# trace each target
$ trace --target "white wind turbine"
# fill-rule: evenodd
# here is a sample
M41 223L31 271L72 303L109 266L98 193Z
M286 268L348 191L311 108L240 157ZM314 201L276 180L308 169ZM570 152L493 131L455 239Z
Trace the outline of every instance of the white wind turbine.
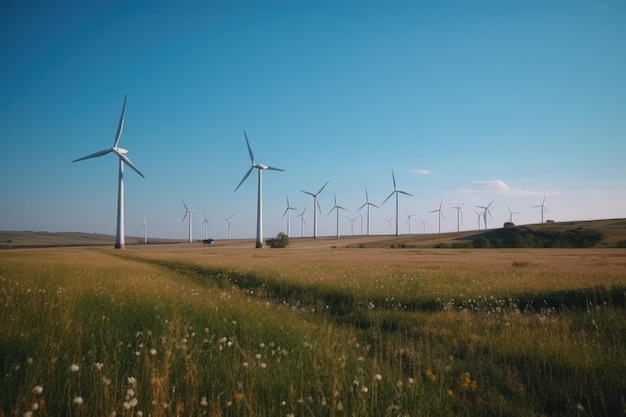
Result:
M482 214L482 213L475 211L477 210L471 209L476 213L477 217L478 230L481 230L480 222Z
M441 199L439 208L428 213L438 213L439 223L438 233L441 233L441 220L442 216L445 220L445 216L443 215L442 208L443 199Z
M314 239L318 238L317 237L317 211L319 210L321 214L321 208L318 199L318 197L322 191L326 186L329 182L328 180L320 189L316 194L306 191L301 190L301 193L302 192L309 195L313 197L314 201L313 206L314 215L313 234Z
M203 227L204 225L205 235L204 240L207 240L208 238L208 224L209 222L206 216L205 212L203 212L204 219L202 223Z
M393 216L387 219L384 219L388 222L390 233L392 230L391 220L395 217Z
M230 217L222 219L228 223L227 230L227 240L230 240L231 236L231 221L234 215L234 212Z
M359 215L358 215L353 218L351 218L348 216L346 216L351 223L351 235L354 236L354 221L358 219L359 217Z
M457 206L450 207L457 210L457 232L461 231L460 230L460 222L464 221L463 220L463 218L462 209L465 203L463 203L459 205L457 200Z
M306 205L301 214L300 214L295 217L300 217L301 219L301 237L303 237L304 225L306 224L304 215L307 207L306 208Z
M384 200L382 204L383 204L388 200L395 194L396 198L396 216L395 214L396 222L396 236L399 236L399 229L398 225L399 219L399 206L398 202L399 198L398 199L399 194L403 194L405 195L412 196L412 195L404 191L398 190L396 186L395 176L393 170L392 171L392 176L394 188L390 195Z
M361 213L358 213L358 214L360 218L360 234L363 235L363 217L365 217L366 216Z
M125 115L125 111L127 96L125 96L124 102L113 146L108 149L102 150L72 161L75 162L83 160L102 156L112 152L116 154L119 158L118 179L118 193L117 216L117 224L115 248L122 249L125 247L124 226L124 179L123 168L125 163L142 177L144 176L135 166L127 156L128 151L118 146L123 130Z
M189 243L193 242L192 241L192 216L194 211L193 209L189 209L185 202L181 199L185 208L186 211L181 223L184 222L185 218L189 215L189 220L188 218L189 227L188 225L189 231Z
M370 206L374 207L379 208L378 206L370 202L369 200L367 188L366 189L366 199L365 203L356 211L360 211L362 208L367 206L367 234L369 237L370 233ZM361 234L363 234L362 230L361 229Z
M144 218L144 222L142 223L141 227L144 231L144 244L147 244L147 218Z
M262 171L265 170L284 171L285 170L273 167L260 163L255 162L252 150L249 143L245 129L244 134L251 162L251 166L235 190L235 192L248 177L255 167L258 171L258 186L257 209L257 220L256 243L256 248L261 248L263 245L263 236L262 213Z
M483 209L483 213L484 220L485 230L487 230L487 215L488 215L492 218L493 218L491 213L489 209L491 205L493 202L493 200L491 200L491 202L486 206L475 206L482 209Z
M338 205L337 206L336 193L335 191L334 196L334 201L335 205L331 209L328 214L329 214L334 210L336 210L337 216L337 232L336 230L338 240L340 237L340 224L339 220L340 216L340 210L344 210L345 211L346 209Z
M429 219L425 219L425 220L420 217L420 221L422 222L423 228L423 232L425 235L425 225L428 220Z
M407 222L409 226L409 234L411 234L411 219L412 217L416 217L416 214L409 214L409 213L406 209L405 211L407 215Z
M545 205L545 194L544 196L541 204L533 207L534 208L541 208L541 223L544 223L544 212L546 212L550 213L550 212Z
M290 221L290 213L288 213L292 210L298 210L295 208L291 207L289 201L288 196L286 193L286 198L287 206L283 214L282 218L284 218L286 214L287 216L287 236L291 238L290 232L291 228Z
M506 205L507 209L509 212L509 217L508 221L509 223L513 223L513 215L516 214L521 214L518 212L512 212L508 205Z

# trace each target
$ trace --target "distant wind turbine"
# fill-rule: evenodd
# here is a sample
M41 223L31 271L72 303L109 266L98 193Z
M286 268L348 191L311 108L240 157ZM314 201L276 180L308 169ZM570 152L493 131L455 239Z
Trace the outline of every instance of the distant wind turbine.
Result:
M508 210L510 215L509 216L508 222L511 223L513 223L513 215L516 214L521 214L518 212L512 212L508 205L506 205L507 209Z
M203 212L204 219L202 223L203 226L204 224L205 234L204 240L207 240L208 238L208 224L209 222L207 218L206 219L206 214Z
M193 209L189 209L185 202L181 199L186 210L186 211L181 223L184 222L185 218L189 215L188 224L189 222L189 243L193 242L192 241L192 215L194 211Z
M405 211L407 215L407 222L409 226L409 234L411 234L411 219L412 217L416 217L416 214L409 214L409 213L406 209Z
M257 208L257 220L256 243L256 248L261 248L263 245L263 236L262 213L262 171L265 170L284 171L285 170L255 162L252 150L249 143L246 133L244 129L244 135L246 142L251 162L251 166L235 190L235 192L248 177L255 167L258 171L258 185Z
M305 223L305 219L304 215L307 207L306 208L306 205L301 214L300 214L295 217L300 217L301 219L301 237L303 237L304 226L306 222Z
M395 217L393 216L387 219L384 219L388 222L390 233L392 230L391 220Z
M541 204L533 207L534 208L541 208L541 223L544 223L544 212L550 213L550 212L545 205L545 194L544 196Z
M346 209L338 205L337 204L336 193L334 193L334 203L335 205L331 209L328 214L329 214L334 210L336 210L337 222L337 232L336 230L338 240L340 237L340 224L339 220L340 216L340 210L344 210L345 211Z
M487 215L489 215L489 217L493 218L491 213L489 209L492 203L493 203L493 199L487 206L475 206L482 209L483 209L483 213L484 220L485 230L487 230Z
M438 233L441 233L441 220L442 216L445 220L445 216L443 215L442 208L443 199L441 199L439 208L428 213L438 213L439 225Z
M290 213L288 213L292 210L298 210L295 208L291 207L289 201L288 196L286 193L286 198L287 206L283 214L282 218L284 218L286 214L287 216L287 236L291 238L290 229L291 231L290 218Z
M142 223L141 227L144 231L144 244L147 244L147 218L144 218L144 222Z
M374 207L379 208L379 207L369 201L368 192L366 187L366 199L365 203L356 211L360 211L362 208L367 206L367 234L369 237L370 233L370 206ZM363 234L362 230L361 229L361 234Z
M125 163L142 177L144 176L135 166L127 156L128 151L118 146L122 133L124 124L126 103L127 97L125 96L124 102L113 147L99 151L72 161L75 162L87 159L103 156L112 152L116 154L119 158L118 179L118 193L117 216L117 223L115 248L122 249L125 247L124 224L124 179L123 168Z
M353 237L354 233L354 221L358 219L359 217L359 215L358 215L353 218L351 218L348 216L346 216L351 223L351 234Z
M227 240L230 240L231 236L231 221L234 215L234 212L230 217L222 219L228 223L227 236Z
M459 205L457 201L457 206L451 207L452 208L457 210L457 232L461 231L460 230L460 222L464 221L463 220L463 218L462 209L465 203L463 203Z
M481 230L480 222L482 215L483 214L473 209L472 210L476 213L477 217L478 230Z
M365 217L365 215L361 213L359 213L360 221L360 234L363 235L363 217Z
M318 199L318 197L323 190L329 182L328 180L320 189L317 193L314 193L306 191L301 190L301 193L302 192L309 195L313 197L314 200L313 205L314 214L313 235L314 239L318 238L317 237L317 210L318 212L319 210L321 214L321 208Z
M421 219L421 216L420 219L421 223L422 222L423 228L423 232L425 235L425 223L429 220L427 219Z
M396 236L399 236L399 229L398 225L399 221L399 207L398 198L399 194L403 194L408 196L412 196L412 195L404 191L398 190L396 186L395 176L393 171L392 169L392 174L393 184L394 188L390 195L384 200L382 204L383 204L388 200L395 194L396 198L396 216L395 214L396 222Z

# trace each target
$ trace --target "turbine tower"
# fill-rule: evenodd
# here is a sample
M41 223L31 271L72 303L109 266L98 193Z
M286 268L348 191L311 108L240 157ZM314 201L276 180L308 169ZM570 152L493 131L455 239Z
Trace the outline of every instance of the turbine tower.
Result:
M289 201L287 193L286 196L287 206L283 214L282 218L284 218L286 214L287 216L287 236L290 237L291 237L290 232L291 227L290 224L290 215L289 211L292 210L298 210L292 207L291 208Z
M544 196L541 204L533 207L534 208L541 208L541 223L544 223L544 212L546 212L550 213L550 212L545 205L545 194Z
M181 199L186 210L186 211L181 223L184 222L185 218L189 215L188 224L189 222L189 243L192 243L192 215L194 211L193 209L189 209L185 202Z
M321 208L318 199L319 194L320 194L329 182L328 180L320 189L317 193L313 193L306 191L301 190L301 193L302 192L309 195L313 197L314 201L313 205L314 215L313 236L315 240L317 237L317 211L319 210L321 214Z
M305 214L307 206L305 206L305 207L301 214L300 214L295 217L300 217L301 219L301 237L303 237L303 233L305 222L306 224L304 214Z
M207 240L208 238L208 223L209 221L207 220L205 212L203 212L204 219L202 223L203 226L204 224L205 234L204 240Z
M485 230L487 230L487 215L488 213L490 217L493 218L491 213L489 209L492 203L493 203L493 199L487 206L475 206L483 209L483 213L482 213L484 220Z
M229 218L222 219L228 223L227 236L227 240L230 240L231 234L231 222L233 216L234 216L234 212Z
M398 202L399 198L398 199L399 194L403 194L405 195L412 196L412 195L404 191L398 190L396 186L395 176L393 170L392 171L392 176L394 188L390 195L384 200L382 204L383 204L388 200L395 194L396 198L396 213L395 217L396 221L396 236L399 236L399 229L398 225L399 219L399 206Z
M144 229L144 244L147 244L147 218L144 218L144 222L142 223L141 228Z
M360 211L363 207L367 206L367 234L369 237L370 233L370 206L374 207L379 208L379 207L369 201L368 192L366 187L366 199L365 203L356 211ZM362 235L362 230L361 233Z
M102 156L112 152L116 154L119 158L118 179L118 193L117 216L117 224L115 248L122 249L125 247L124 226L124 179L123 168L125 163L127 165L141 176L145 178L143 174L139 171L127 156L128 151L118 146L123 130L125 115L125 111L127 96L125 96L121 116L119 122L118 127L113 146L111 148L99 151L72 161L75 162L83 160Z
M406 209L405 211L407 215L407 222L409 226L409 236L411 233L411 218L416 216L416 214L409 214L409 213Z
M258 171L258 187L257 210L257 220L256 243L256 248L261 248L263 245L263 236L262 213L262 171L265 170L284 171L285 170L273 167L260 163L255 163L253 153L248 140L246 133L244 129L244 135L246 142L251 162L251 166L235 190L235 192L248 177L255 167Z
M438 228L439 226L438 232L440 235L441 231L441 220L442 216L445 220L445 217L441 209L442 207L443 199L441 199L439 209L434 210L429 212L429 213L433 213L438 212L439 224Z
M346 209L338 205L337 206L336 193L335 191L334 196L334 201L335 205L331 209L328 214L329 214L334 210L336 210L337 218L337 239L341 238L340 237L340 225L339 221L340 215L340 211L338 210L346 210Z
M457 232L461 231L460 230L460 222L464 221L463 220L463 218L462 209L465 203L463 203L459 205L457 200L457 206L451 207L452 208L457 210Z

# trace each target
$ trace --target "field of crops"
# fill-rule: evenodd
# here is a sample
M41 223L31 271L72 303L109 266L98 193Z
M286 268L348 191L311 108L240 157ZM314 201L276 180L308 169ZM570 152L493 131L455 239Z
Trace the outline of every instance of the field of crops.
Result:
M314 242L296 242L283 249L255 249L247 242L211 246L198 244L132 246L123 251L98 247L7 250L0 252L0 416L526 416L619 416L626 412L626 252L622 249L430 249L350 248L329 240Z

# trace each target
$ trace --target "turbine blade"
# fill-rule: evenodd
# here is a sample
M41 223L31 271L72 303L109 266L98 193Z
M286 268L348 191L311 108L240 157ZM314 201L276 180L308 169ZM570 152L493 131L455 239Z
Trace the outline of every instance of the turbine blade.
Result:
M73 162L81 161L87 159L93 158L105 155L113 151L111 150L113 149L105 149L107 150L102 150L83 157L77 159L72 161Z
M282 169L269 166L268 165L267 170L271 170L284 172L284 170Z
M392 176L394 188L395 191L396 188L396 182L394 172L392 169Z
M413 195L404 191L397 190L398 193L403 194L408 196L412 196Z
M367 205L368 204L367 202L365 203L355 211L359 212L357 211L359 211Z
M181 222L182 223L184 222L186 217L187 217L188 211L185 211L184 217L183 218Z
M316 200L317 205L319 213L321 214L321 207L319 201L320 200Z
M395 188L393 192L392 190L392 193L384 200L382 204L383 204L393 196L393 194L396 192Z
M287 207L282 216L281 219L285 217L285 216L289 210L291 208Z
M241 181L235 189L235 193L238 189L249 176L254 168L254 166L252 166L247 172Z
M124 162L141 176L141 177L145 178L143 174L141 173L127 156L123 154L116 152L116 153Z
M182 198L181 199L181 200L184 206L186 211L190 210L188 208L188 207Z
M244 129L244 135L249 153L250 159L252 164L254 165L254 158L252 150L247 137L246 131Z
M329 179L321 188L317 193L316 195L319 195L325 187L326 187L329 182Z
M315 194L312 193L307 191L300 190L300 191L313 197L315 197Z
M369 203L369 205L380 209L380 207L372 203Z
M125 110L127 98L127 95L125 95L122 112L120 118L114 144L115 149L117 147L121 137L123 129L125 116Z

